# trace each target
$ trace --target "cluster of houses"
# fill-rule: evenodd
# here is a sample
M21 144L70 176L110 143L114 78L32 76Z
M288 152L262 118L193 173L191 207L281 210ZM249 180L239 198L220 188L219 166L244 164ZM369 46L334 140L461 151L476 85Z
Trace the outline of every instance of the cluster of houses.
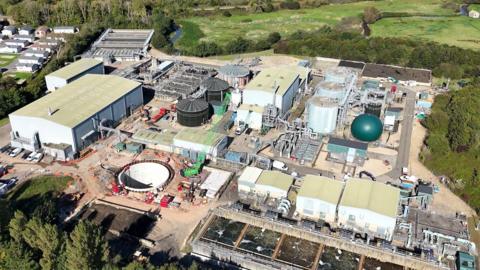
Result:
M52 52L53 52L59 47L62 42L65 42L66 35L75 33L79 30L72 26L67 26L55 27L51 29L46 26L41 26L36 29L30 26L23 26L19 28L9 25L0 28L1 30L0 53L7 53L22 54L18 59L16 65L16 70L22 72L28 72L33 73L40 69L46 61Z

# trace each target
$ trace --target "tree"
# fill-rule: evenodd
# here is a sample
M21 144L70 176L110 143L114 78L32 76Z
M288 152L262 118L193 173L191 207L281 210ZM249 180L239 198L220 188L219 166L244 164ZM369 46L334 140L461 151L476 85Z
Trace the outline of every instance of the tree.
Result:
M34 256L32 252L26 247L24 243L19 242L15 241L10 241L4 246L0 245L0 249L3 253L3 257L0 257L0 269L18 269L18 270L22 269L37 270L41 268L36 261Z
M27 217L20 211L16 211L13 218L10 220L9 227L9 231L10 235L15 241L20 242L23 240L23 235L22 235L25 229L27 222Z
M247 40L243 38L240 37L235 40L232 40L228 42L225 46L225 52L228 54L244 53L245 52L249 49L250 45L250 42Z
M212 42L206 42L202 41L197 45L194 47L192 54L193 54L197 56L204 57L221 54L220 53L222 52L221 46L220 48L216 43Z
M364 10L363 16L363 20L368 24L371 24L375 22L379 19L381 18L381 14L379 10L374 7L366 7Z
M73 231L71 233L67 242L66 251L66 264L72 269L84 270L93 269L101 269L107 262L109 252L108 250L108 246L99 227L87 221L80 221Z

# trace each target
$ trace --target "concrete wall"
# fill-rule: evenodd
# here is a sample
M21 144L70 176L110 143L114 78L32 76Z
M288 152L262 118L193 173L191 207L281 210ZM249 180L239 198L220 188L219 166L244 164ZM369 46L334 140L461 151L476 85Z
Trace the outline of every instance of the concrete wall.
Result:
M330 224L334 224L336 215L336 204L332 204L322 200L307 197L299 196L298 195L297 200L296 211L302 216L308 219L316 221L323 220ZM323 212L323 217L321 216Z
M276 106L280 109L282 113L284 113L290 109L292 107L293 103L295 97L298 92L300 85L300 79L298 76L288 89L283 96L277 95L276 96L277 102Z
M344 227L358 230L363 229L363 232L371 234L369 231L375 233L384 235L383 239L391 240L392 235L395 228L396 218L389 217L381 214L376 213L367 209L362 209L338 205L338 223L340 227ZM350 216L354 217L354 222L356 228L351 227L352 222L349 218Z

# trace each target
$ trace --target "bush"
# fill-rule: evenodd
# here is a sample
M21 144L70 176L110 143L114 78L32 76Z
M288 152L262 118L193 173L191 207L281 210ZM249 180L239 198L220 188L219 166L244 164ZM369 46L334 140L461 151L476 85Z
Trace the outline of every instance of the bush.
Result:
M222 15L226 17L230 17L233 15L228 11L227 10L223 12Z
M240 37L235 40L232 40L225 45L225 52L228 54L235 54L247 52L252 46L251 47L251 42L243 38Z
M281 40L281 36L280 33L276 32L272 32L272 34L271 32L267 38L268 43L271 45L275 44L276 43Z
M289 1L282 2L280 5L280 8L284 9L297 10L301 8L300 4L298 2L289 0Z
M242 19L241 22L243 23L247 23L252 22L252 19L248 18L244 19Z

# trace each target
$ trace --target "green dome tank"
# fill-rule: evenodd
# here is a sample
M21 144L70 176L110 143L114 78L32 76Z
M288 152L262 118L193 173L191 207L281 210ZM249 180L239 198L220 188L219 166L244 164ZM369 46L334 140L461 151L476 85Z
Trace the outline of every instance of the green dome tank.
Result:
M381 136L383 129L383 124L377 116L370 114L364 114L357 116L354 120L351 125L351 132L353 136L357 139L362 141L369 142L375 141Z

